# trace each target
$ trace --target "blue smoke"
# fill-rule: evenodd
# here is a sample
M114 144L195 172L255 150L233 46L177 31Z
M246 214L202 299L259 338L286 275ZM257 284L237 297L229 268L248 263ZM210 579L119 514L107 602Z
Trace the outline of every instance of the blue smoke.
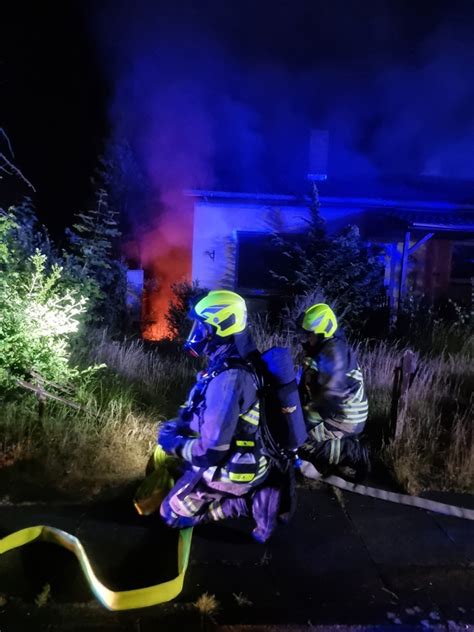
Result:
M435 4L424 18L416 18L417 8L384 0L376 3L345 3L340 4L295 2L291 10L286 3L186 3L165 8L153 2L112 2L93 18L104 73L112 94L109 111L112 139L127 138L137 154L138 162L157 188L213 187L234 190L286 192L302 191L307 171L310 128L330 130L329 177L361 177L381 174L430 175L474 179L473 43L471 14L457 21Z

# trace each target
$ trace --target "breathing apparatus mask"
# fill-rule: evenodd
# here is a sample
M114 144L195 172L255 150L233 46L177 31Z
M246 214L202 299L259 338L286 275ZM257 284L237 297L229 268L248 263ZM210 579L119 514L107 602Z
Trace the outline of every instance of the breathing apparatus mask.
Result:
M247 311L244 299L236 293L226 290L213 290L195 298L188 315L194 321L184 347L194 358L204 354L209 356L220 346L228 343L237 334L241 334L245 329L247 321Z
M209 352L209 348L214 337L213 331L211 326L198 320L194 320L187 338L184 344L184 349L188 351L191 356L198 357Z

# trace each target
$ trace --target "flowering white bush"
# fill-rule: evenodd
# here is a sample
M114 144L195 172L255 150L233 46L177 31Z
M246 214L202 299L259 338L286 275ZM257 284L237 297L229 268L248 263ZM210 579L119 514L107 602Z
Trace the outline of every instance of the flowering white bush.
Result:
M0 390L14 387L17 379L26 377L33 369L48 379L66 381L78 372L69 366L69 337L79 329L81 315L86 311L87 299L62 285L62 268L56 264L47 269L47 257L38 250L31 256L25 258L16 238L19 228L13 215L0 215L0 315Z
M38 338L46 337L50 338L63 337L67 334L75 333L78 329L79 323L78 317L85 312L87 300L83 295L78 297L76 292L67 289L59 294L55 288L61 277L62 270L60 266L54 265L48 276L45 272L46 257L38 251L30 258L33 265L33 273L30 287L27 294L28 303L24 312L31 325L31 335Z

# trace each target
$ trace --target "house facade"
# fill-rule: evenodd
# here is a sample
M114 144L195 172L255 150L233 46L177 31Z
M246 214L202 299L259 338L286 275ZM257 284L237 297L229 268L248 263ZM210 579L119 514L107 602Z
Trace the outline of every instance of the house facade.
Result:
M401 295L409 291L435 299L446 297L465 302L471 299L471 279L474 275L474 184L456 184L430 179L401 184L395 182L351 183L323 182L319 184L321 212L329 231L336 232L349 224L357 224L363 238L383 246L385 253L385 284L389 303L395 307ZM212 191L190 191L185 194L194 197L194 223L192 253L192 277L205 287L227 287L251 296L268 293L275 290L266 271L272 262L269 236L275 232L296 236L305 233L309 198L286 195L260 195Z
M401 298L408 293L426 296L434 300L444 297L453 299L468 305L472 299L472 279L474 275L474 183L449 181L437 178L399 179L346 181L324 180L318 182L320 210L330 232L336 232L349 224L357 224L363 238L383 246L385 254L385 286L388 304L395 312ZM197 280L202 287L233 289L248 298L264 298L278 292L278 286L269 271L279 265L272 236L276 232L296 241L306 231L310 199L306 196L203 190L190 190L182 194L191 200L193 230L183 255L189 259L189 280ZM130 272L135 280L134 291L136 301L138 273Z

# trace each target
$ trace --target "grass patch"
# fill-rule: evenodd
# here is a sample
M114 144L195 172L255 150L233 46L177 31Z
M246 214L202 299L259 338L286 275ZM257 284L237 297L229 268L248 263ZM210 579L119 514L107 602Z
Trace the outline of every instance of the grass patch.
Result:
M474 491L474 436L473 432L474 406L473 388L474 384L474 365L469 346L463 351L453 355L419 357L417 373L409 393L408 404L403 421L403 431L400 437L381 440L386 433L390 413L392 384L396 367L400 365L403 350L395 345L379 343L374 346L358 345L359 356L364 372L369 400L369 419L367 429L368 436L374 439L382 459L393 472L397 480L411 493L418 493L424 489L441 490Z
M254 604L253 603L246 595L240 592L241 593L232 593L233 596L236 602L239 607L250 607Z
M97 493L107 486L125 483L143 476L147 460L155 442L158 423L175 414L194 378L195 369L186 359L162 356L154 350L147 350L141 342L115 343L102 336L92 342L87 362L106 363L108 369L102 370L87 383L79 386L73 400L81 405L82 410L75 410L59 402L48 401L40 419L37 399L32 394L20 393L17 398L0 404L1 451L0 456L0 492L10 494L12 481L19 494L24 490L47 488L81 496Z
M201 595L193 604L203 618L207 617L212 619L215 614L219 611L220 606L215 596L206 592Z
M40 593L36 596L35 601L35 605L39 608L45 607L50 600L51 596L51 587L49 583L46 583Z
M15 400L0 402L0 493L6 495L24 487L59 490L82 497L98 492L105 487L142 478L148 457L155 442L158 422L175 415L194 379L198 366L172 347L166 350L140 341L111 342L104 333L89 340L89 348L81 351L76 361L84 365L105 363L107 367L78 388L75 399L87 412L72 409L58 402L48 401L41 419L38 414L38 402L33 395L22 393ZM358 353L365 377L370 409L367 433L374 446L374 453L385 462L400 483L411 492L417 493L424 489L474 491L474 370L472 337L466 336L466 346L456 354L420 357L418 372L411 390L402 435L396 440L387 437L394 373L401 360L403 349L398 344L383 342L359 344ZM292 340L289 331L283 335L273 332L264 318L253 324L259 348L263 350L275 344L291 346ZM297 357L298 350L292 346L293 357Z

